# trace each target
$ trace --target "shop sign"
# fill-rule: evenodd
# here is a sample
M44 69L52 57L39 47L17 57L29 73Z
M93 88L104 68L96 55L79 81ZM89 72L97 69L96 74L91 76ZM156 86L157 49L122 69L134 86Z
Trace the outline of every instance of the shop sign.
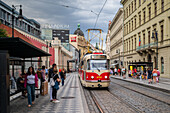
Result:
M76 42L76 35L75 37L71 37L71 42Z

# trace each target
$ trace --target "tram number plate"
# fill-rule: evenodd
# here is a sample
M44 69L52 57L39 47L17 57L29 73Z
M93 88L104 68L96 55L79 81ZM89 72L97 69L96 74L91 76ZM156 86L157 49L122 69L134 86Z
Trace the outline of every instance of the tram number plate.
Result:
M102 76L97 76L97 78L102 78Z

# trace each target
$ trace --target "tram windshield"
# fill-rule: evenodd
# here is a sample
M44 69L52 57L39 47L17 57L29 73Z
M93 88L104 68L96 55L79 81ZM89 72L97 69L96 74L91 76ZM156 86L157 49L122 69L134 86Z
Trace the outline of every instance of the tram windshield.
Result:
M109 64L108 60L91 60L87 63L89 64L88 67L89 70L108 70L109 68Z

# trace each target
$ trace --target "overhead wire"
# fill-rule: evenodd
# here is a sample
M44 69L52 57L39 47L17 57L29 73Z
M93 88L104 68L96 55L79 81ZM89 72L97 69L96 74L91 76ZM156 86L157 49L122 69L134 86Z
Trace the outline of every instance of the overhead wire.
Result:
M95 29L97 22L101 12L103 9L107 1L108 0L106 0L103 5L97 16L96 21L94 25L94 29Z

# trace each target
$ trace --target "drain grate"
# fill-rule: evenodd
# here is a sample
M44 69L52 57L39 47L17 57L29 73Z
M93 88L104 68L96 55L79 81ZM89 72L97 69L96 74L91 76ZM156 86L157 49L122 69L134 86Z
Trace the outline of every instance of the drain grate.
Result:
M69 88L79 88L76 86L72 86Z
M72 99L76 97L74 97L61 97L61 99Z

